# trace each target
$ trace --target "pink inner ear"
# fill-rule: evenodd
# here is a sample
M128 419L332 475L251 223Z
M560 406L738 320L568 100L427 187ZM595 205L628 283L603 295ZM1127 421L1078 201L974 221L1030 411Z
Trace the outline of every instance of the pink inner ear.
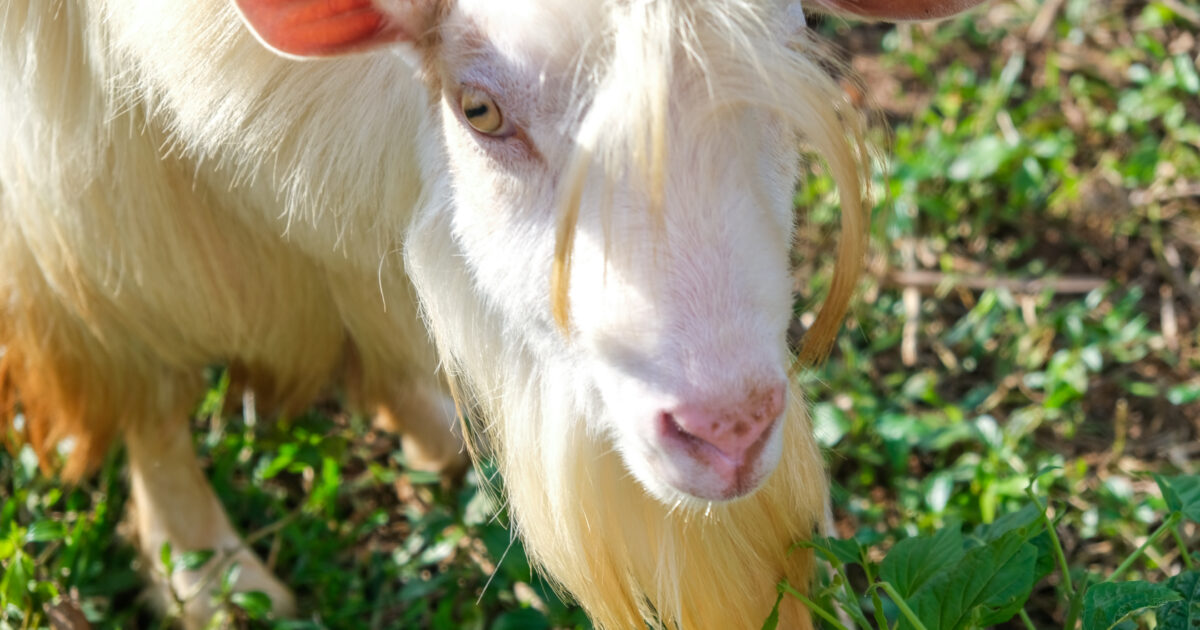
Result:
M267 46L283 54L300 57L326 57L360 51L405 39L404 29L390 23L386 16L376 8L373 0L233 0L236 6L253 32Z
M814 0L813 4L818 8L836 14L848 14L868 19L888 21L908 21L940 19L959 13L982 3L985 0Z

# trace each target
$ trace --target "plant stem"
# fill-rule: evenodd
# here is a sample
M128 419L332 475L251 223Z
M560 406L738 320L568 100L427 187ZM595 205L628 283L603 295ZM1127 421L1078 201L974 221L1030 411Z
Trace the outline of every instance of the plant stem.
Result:
M889 582L880 582L876 585L885 591L889 595L900 610L914 627L917 630L927 630L904 600Z
M883 611L882 602L875 588L869 588L872 600L873 608L873 615L879 630L889 630L889 626ZM862 567L866 576L868 584L875 584L875 577L870 567L870 563L863 557Z
M1172 531L1181 518L1180 512L1173 512L1163 524L1132 554L1104 581L1109 582L1113 582L1132 566L1135 561L1143 555L1145 549L1152 545L1168 531Z
M789 585L784 583L780 585L782 591L799 600L812 612L816 614L839 630L848 630L834 615L820 607L819 605Z
M1024 608L1020 608L1019 615L1025 626L1029 630L1036 630L1036 628L1028 614Z
M873 606L873 614L879 630L889 630L890 626L888 625L886 617L884 613L881 599L878 595L878 590L872 587L871 591L871 595Z
M846 571L846 565L838 561L834 567L841 579L841 585L846 598L845 604L847 608L846 613L854 618L856 616L851 611L853 606L857 605L858 614L856 618L861 620L860 623L865 622L865 617L862 613L862 608L854 591L851 586L849 576ZM865 623L862 624L869 630L869 626ZM862 558L862 563L866 562L865 558Z
M1073 598L1071 598L1067 616L1064 626L1064 630L1074 630L1077 621L1082 610L1082 606L1085 592L1089 585L1089 574L1084 573L1078 586L1079 590Z
M1025 491L1038 509L1052 542L1052 545L1063 581L1063 587L1069 600L1074 594L1074 589L1064 551L1054 524L1049 518L1044 507L1033 492L1032 487L1028 487Z
M1191 558L1191 554L1181 535L1177 526L1172 526L1170 531L1177 545L1180 550L1183 562L1187 571L1192 571L1196 569L1196 566Z

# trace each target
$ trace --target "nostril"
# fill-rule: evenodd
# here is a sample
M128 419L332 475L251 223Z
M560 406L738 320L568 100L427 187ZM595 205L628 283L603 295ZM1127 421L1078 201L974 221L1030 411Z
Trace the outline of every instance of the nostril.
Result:
M702 439L686 431L677 421L674 414L670 412L662 411L659 417L660 430L669 437L692 442L705 442Z
M660 431L669 437L684 441L696 445L704 445L710 447L717 447L705 438L690 431L682 425L677 419L676 415L670 412L664 411L660 415ZM714 422L710 428L716 430L719 428L718 423Z
M689 431L681 425L675 413L664 411L659 413L659 432L668 443L673 443L687 452L694 458L711 461L720 461L727 465L736 466L740 464L739 458L735 458L714 443Z
M760 397L761 402L756 411L755 417L759 420L772 420L780 416L783 412L785 408L786 390L786 385L778 385L752 394L752 398L756 395Z
M685 448L695 456L705 452L719 455L731 464L740 465L756 457L779 416L783 413L786 399L786 383L776 385L752 388L749 392L733 399L717 400L705 404L685 403L668 410L661 410L658 415L659 431L663 437Z

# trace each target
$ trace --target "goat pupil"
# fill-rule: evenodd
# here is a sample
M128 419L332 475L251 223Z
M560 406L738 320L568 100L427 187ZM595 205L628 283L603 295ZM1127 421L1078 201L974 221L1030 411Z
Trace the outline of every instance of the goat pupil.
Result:
M466 109L465 112L466 116L470 119L478 118L484 116L490 110L487 104L481 104L480 105Z

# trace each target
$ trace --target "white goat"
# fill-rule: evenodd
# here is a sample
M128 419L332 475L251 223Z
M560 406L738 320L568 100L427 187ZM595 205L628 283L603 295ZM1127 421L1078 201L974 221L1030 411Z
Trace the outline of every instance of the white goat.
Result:
M281 615L295 610L291 594L244 548L203 476L191 446L187 417L200 391L200 368L218 361L241 366L259 396L288 409L304 405L328 381L342 377L358 405L393 418L412 460L434 469L458 465L463 458L454 405L436 375L438 364L469 412L468 440L500 466L515 522L533 559L584 606L600 628L755 628L769 612L781 577L801 586L810 578L811 554L787 551L820 521L827 486L799 396L788 392L784 333L791 313L788 260L799 147L804 143L822 155L842 192L845 230L834 287L803 351L816 358L828 349L860 268L864 235L860 124L823 64L795 3L767 0L47 0L2 0L0 16L0 427L23 415L25 436L48 462L62 438L71 438L63 475L78 479L120 438L128 450L139 543L153 563L166 541L177 551L234 548L242 568L237 588L266 591ZM823 0L824 8L876 18L936 18L977 0ZM212 612L202 595L189 604L186 625L199 627ZM782 626L807 627L807 612L788 597ZM192 571L171 578L184 593L200 579Z

